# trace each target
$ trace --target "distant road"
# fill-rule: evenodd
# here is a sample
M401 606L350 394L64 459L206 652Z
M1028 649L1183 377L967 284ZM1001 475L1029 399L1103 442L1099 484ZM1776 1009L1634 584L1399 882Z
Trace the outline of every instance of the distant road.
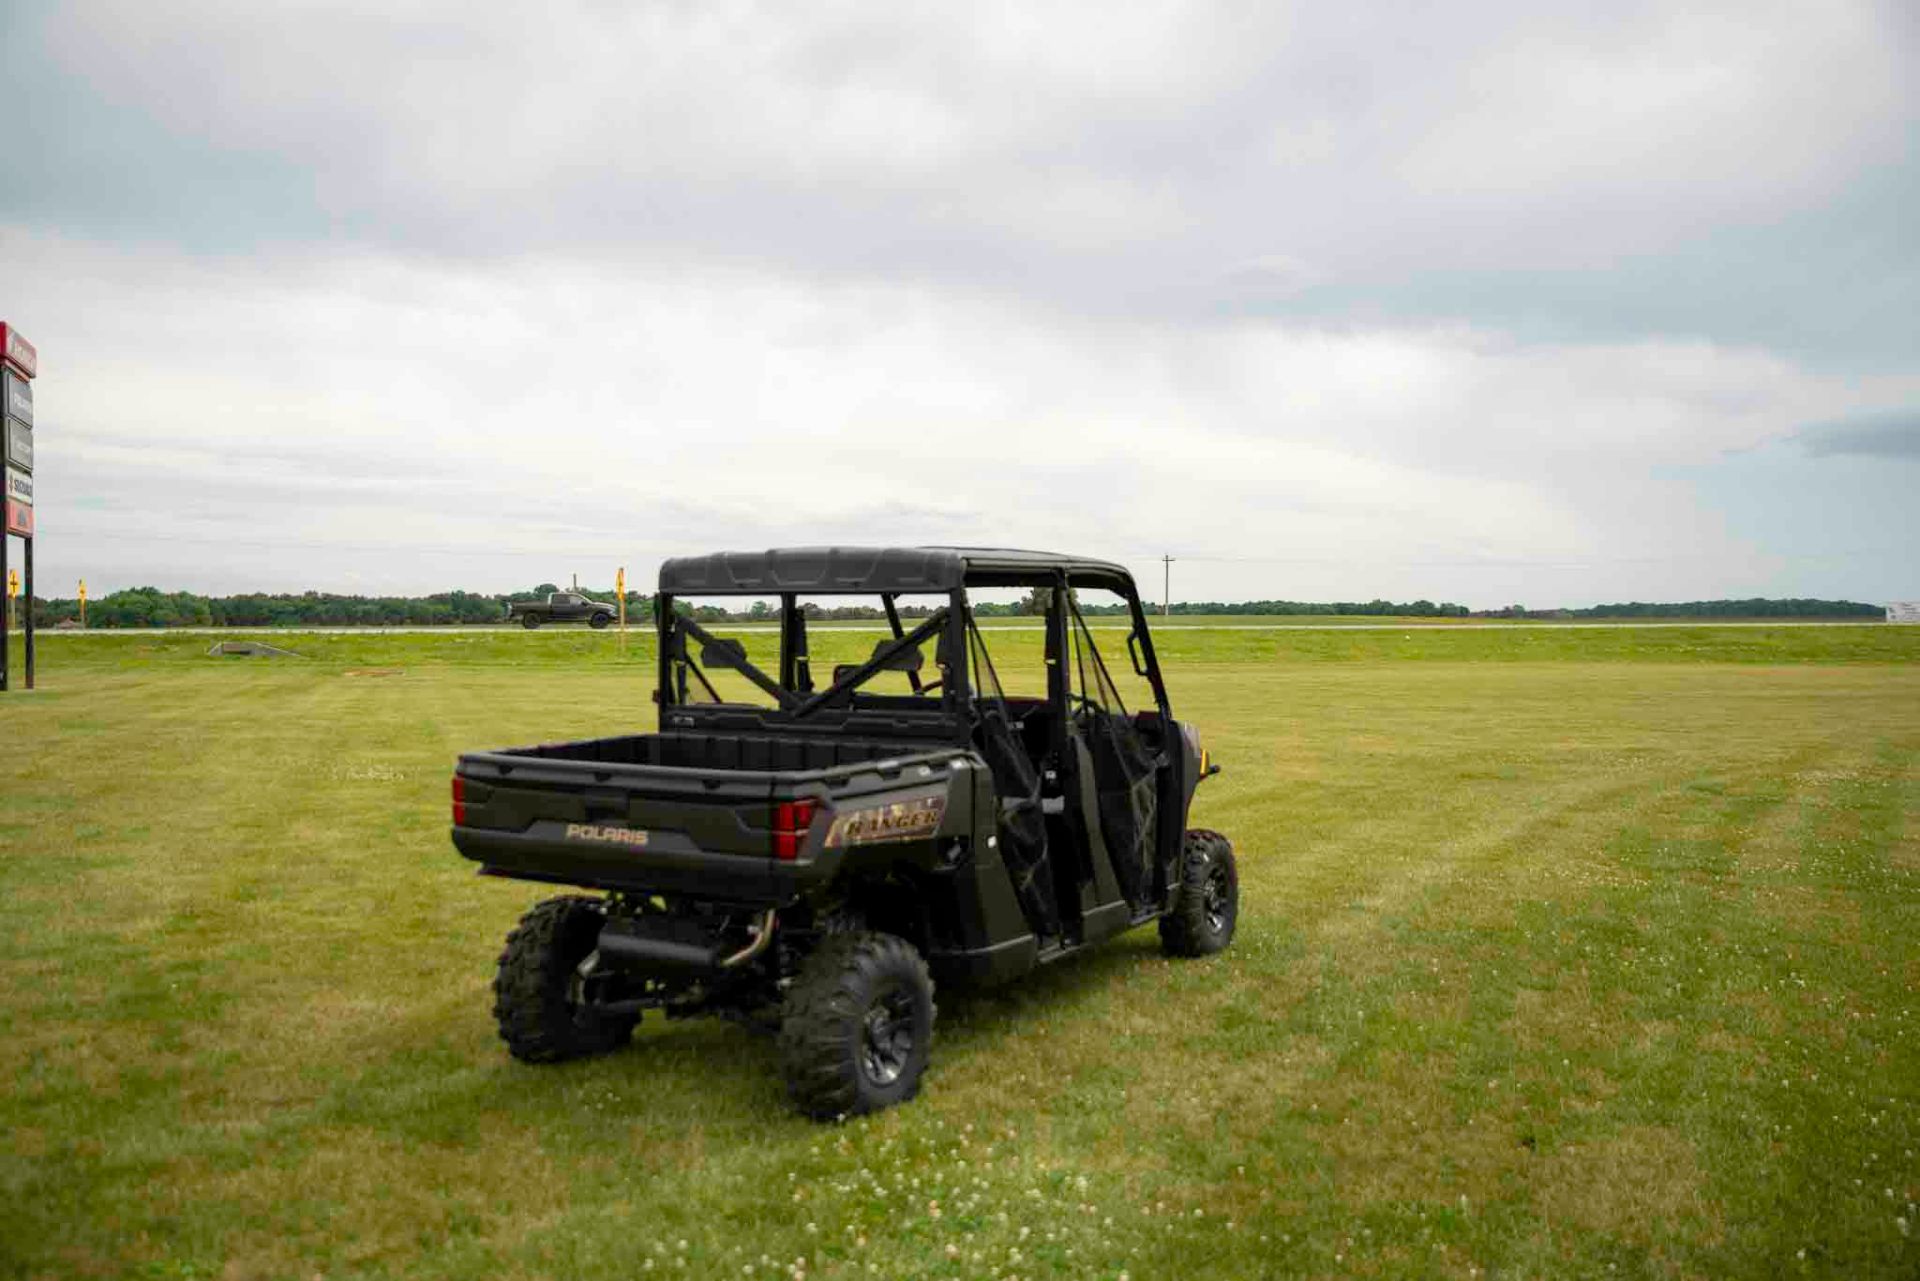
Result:
M1643 629L1691 628L1876 627L1888 625L1882 620L1730 620L1656 621L1618 620L1510 622L1434 622L1294 623L1272 622L1230 623L1203 622L1187 623L1149 619L1156 633L1179 631L1399 631ZM39 628L39 637L204 635L208 636L394 634L468 635L523 632L518 626L463 625L457 626L218 627L138 628L71 630ZM847 623L817 620L815 629L886 634L890 631L882 621ZM978 629L986 633L1036 630L1036 624L982 623ZM726 632L778 633L775 624L725 625ZM1126 623L1088 622L1091 630L1127 630ZM630 626L629 633L652 633L651 624ZM607 628L600 635L618 637L618 628ZM589 628L565 629L590 633Z

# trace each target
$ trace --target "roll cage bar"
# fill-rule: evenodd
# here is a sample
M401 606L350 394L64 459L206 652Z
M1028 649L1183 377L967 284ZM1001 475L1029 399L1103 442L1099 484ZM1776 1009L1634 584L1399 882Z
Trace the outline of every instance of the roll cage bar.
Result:
M1064 605L1074 587L1105 589L1123 598L1128 608L1127 647L1134 671L1149 682L1159 712L1171 714L1147 619L1131 577L1123 568L1103 562L1050 558L1037 553L984 553L944 548L911 550L934 557L937 563L959 561L954 583L944 592L949 602L908 632L897 605L901 594L930 594L924 590L876 590L871 579L856 585L847 579L806 588L808 596L879 596L893 642L822 691L814 692L805 615L793 590L779 592L780 679L776 680L747 660L740 642L714 636L695 620L675 611L671 582L691 585L688 595L767 596L766 580L739 573L724 587L709 578L695 586L687 581L697 576L687 567L722 561L727 555L668 563L662 568L660 593L656 599L656 625L659 631L659 700L663 706L686 703L684 679L676 689L675 666L697 679L714 702L723 701L700 667L711 653L775 700L780 710L793 717L808 716L835 701L944 628L948 669L942 673L940 713L954 716L972 694L968 646L973 619L966 592L973 587L1049 589L1055 600L1045 619L1050 701L1066 706L1071 683L1067 660L1077 609ZM914 694L928 691L917 669L903 669ZM686 637L701 642L701 663L687 661Z

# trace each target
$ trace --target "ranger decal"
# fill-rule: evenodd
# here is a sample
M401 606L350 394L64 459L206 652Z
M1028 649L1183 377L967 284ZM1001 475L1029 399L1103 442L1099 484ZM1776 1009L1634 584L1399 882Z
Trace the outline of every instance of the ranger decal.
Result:
M947 798L943 793L906 801L845 811L835 815L824 842L826 849L874 843L908 841L932 836L941 826Z

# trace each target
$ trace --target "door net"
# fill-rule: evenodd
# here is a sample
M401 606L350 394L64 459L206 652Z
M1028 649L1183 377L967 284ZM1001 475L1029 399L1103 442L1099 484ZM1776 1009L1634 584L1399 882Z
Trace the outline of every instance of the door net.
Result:
M1123 893L1137 910L1152 892L1151 864L1156 828L1156 758L1144 745L1096 648L1075 599L1068 597L1078 696L1074 700L1074 727L1085 737L1092 757L1101 830Z
M967 621L978 743L991 772L999 805L997 829L1004 863L1008 868L1025 917L1038 935L1059 935L1061 928L1049 862L1045 821L1040 800L1041 778L1013 725L1006 699L971 615Z

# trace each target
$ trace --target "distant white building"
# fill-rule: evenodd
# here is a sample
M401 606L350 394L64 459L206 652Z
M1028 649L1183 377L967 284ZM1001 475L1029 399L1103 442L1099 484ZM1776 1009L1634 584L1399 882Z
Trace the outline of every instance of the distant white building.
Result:
M1904 602L1889 602L1886 606L1886 621L1890 623L1920 623L1920 601L1906 601Z

